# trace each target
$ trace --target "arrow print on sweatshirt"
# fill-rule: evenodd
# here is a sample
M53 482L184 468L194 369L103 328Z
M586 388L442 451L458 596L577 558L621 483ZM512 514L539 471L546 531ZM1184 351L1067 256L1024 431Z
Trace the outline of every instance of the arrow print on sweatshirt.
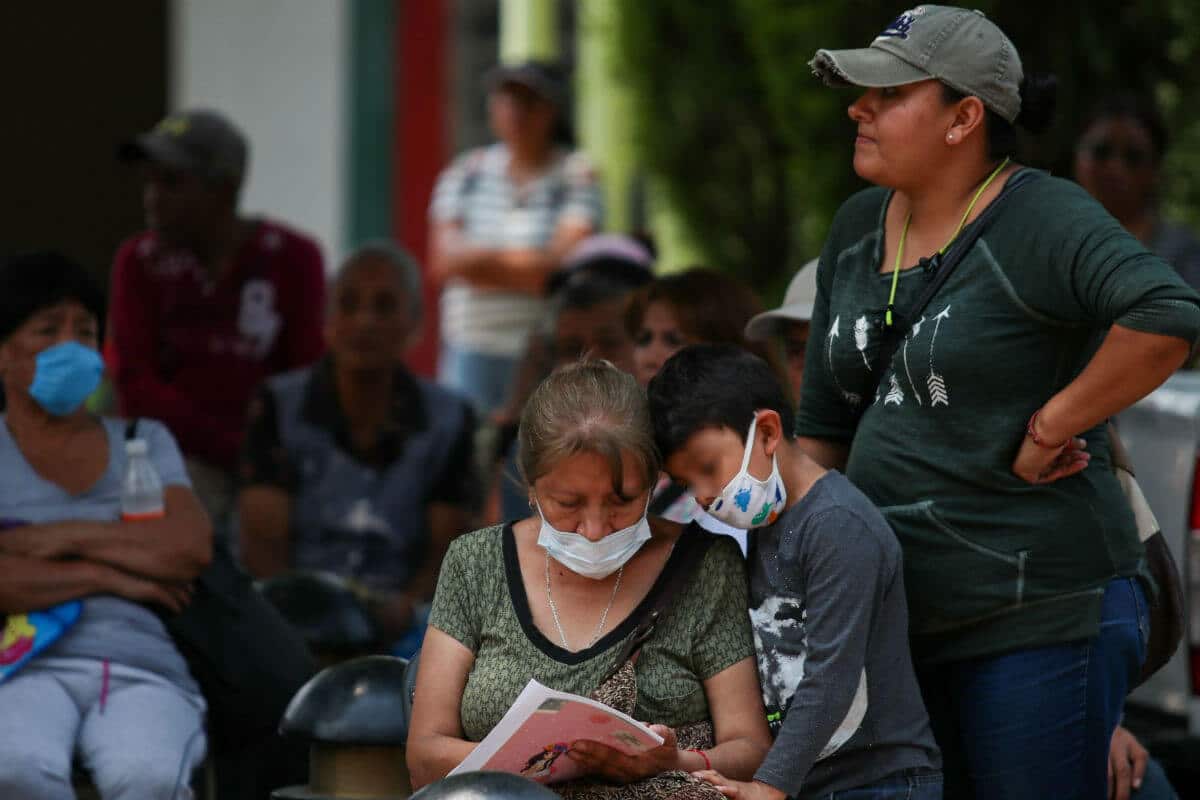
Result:
M923 406L923 402L918 388L913 380L909 366L907 357L907 353L909 342L919 336L922 324L926 321L926 317L922 315L921 319L912 326L909 334L906 338L902 350L902 360L908 380L913 391L913 395L919 406Z
M903 404L904 398L904 394L900 387L897 377L894 371L890 374L890 388L884 400L885 405L891 404L899 406Z
M860 395L846 390L838 379L833 359L833 349L835 340L840 337L840 315L834 319L827 335L828 342L827 357L830 374L843 397L850 405L856 407L860 404L862 399Z
M869 362L865 352L869 342L868 329L868 322L865 314L855 321L854 328L855 345L861 356L865 366L869 373L871 369ZM881 365L881 368L886 368L886 365Z
M948 394L944 377L936 371L934 360L934 349L941 322L949 318L951 306L947 305L934 319L935 328L931 340L929 354L929 365L930 371L927 381L931 402L931 408L940 405L949 406Z

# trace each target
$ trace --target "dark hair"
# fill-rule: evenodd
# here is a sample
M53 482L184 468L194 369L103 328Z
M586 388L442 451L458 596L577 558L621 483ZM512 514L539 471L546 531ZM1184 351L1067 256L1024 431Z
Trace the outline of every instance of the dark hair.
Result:
M603 278L592 278L592 279L573 282L565 286L554 298L552 308L554 316L566 310L586 311L606 303L627 299L636 288L623 283L611 281Z
M569 269L556 271L549 279L547 289L554 303L560 307L579 308L589 308L616 296L631 293L653 280L653 273L646 267L615 256L599 256Z
M647 389L656 445L665 460L681 449L692 435L705 428L730 428L744 439L752 418L758 410L773 410L779 414L785 436L792 439L794 413L785 389L770 366L762 359L738 347L725 344L704 344L685 347L670 358L649 384Z
M98 284L85 267L61 253L53 251L35 251L15 255L0 261L0 341L4 341L33 316L39 312L68 300L77 301L98 320L99 330L103 332L104 295Z
M990 108L986 110L985 127L988 145L988 158L999 159L1016 155L1018 141L1016 127L1019 126L1032 133L1037 134L1045 131L1052 121L1057 99L1058 79L1053 74L1041 73L1030 73L1025 76L1019 85L1020 109L1014 124L1008 121ZM969 96L943 83L942 88L943 102L947 104L956 103Z
M750 351L767 361L771 360L765 344L746 340L744 330L749 320L764 309L757 296L741 282L719 271L704 267L692 267L684 271L656 278L634 295L626 312L625 324L631 336L636 336L648 307L655 302L663 302L671 308L683 333L691 339L704 342L733 344Z
M513 86L520 87L554 108L555 121L550 136L553 143L566 148L575 148L576 138L571 119L571 102L567 70L560 63L537 60L530 60L519 64L495 66L484 80L489 92L504 91Z
M1076 141L1080 141L1085 133L1098 122L1123 118L1132 120L1142 127L1150 138L1155 162L1160 162L1169 146L1168 129L1158 109L1151 99L1144 94L1126 91L1106 96L1091 107L1080 128Z

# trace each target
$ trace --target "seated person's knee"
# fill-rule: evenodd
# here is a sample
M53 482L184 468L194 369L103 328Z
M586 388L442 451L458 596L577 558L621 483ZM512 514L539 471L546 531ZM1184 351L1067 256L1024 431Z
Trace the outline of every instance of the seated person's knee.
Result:
M0 798L21 798L25 800L58 800L71 797L71 764L68 752L51 752L32 746L24 746L18 741L8 741L0 749Z

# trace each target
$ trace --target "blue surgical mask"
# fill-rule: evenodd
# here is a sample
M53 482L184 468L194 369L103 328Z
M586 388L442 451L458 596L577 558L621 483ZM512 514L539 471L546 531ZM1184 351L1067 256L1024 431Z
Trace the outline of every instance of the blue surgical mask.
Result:
M635 524L609 534L594 542L577 533L559 531L548 523L538 504L537 509L542 521L537 544L545 549L551 557L575 573L597 580L603 579L623 566L652 536L646 513L649 503L648 497L647 508Z
M55 416L67 416L78 409L99 384L103 370L103 360L97 351L72 340L48 348L37 354L35 373L29 392L33 399L46 411Z

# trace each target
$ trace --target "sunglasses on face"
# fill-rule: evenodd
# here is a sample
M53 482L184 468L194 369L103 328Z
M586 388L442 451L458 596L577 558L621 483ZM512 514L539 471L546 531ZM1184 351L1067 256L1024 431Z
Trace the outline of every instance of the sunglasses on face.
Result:
M1119 147L1110 142L1101 141L1083 147L1083 151L1088 157L1097 162L1106 162L1114 158L1119 158L1129 169L1137 169L1149 165L1151 161L1151 154L1142 148L1134 147Z

